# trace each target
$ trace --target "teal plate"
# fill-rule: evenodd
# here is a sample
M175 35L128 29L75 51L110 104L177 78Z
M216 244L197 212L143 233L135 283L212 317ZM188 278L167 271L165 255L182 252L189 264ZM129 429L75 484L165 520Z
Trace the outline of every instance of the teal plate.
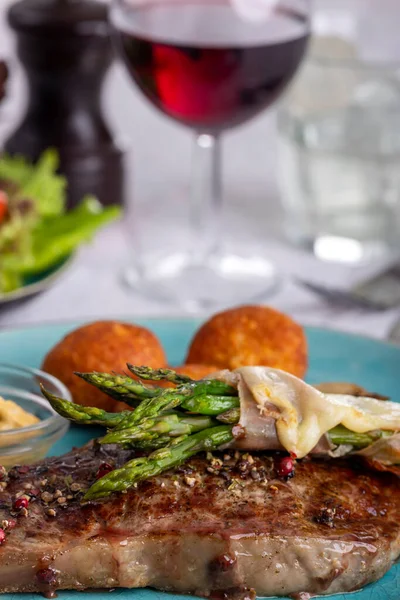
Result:
M310 351L310 366L307 380L311 383L320 381L350 381L359 384L368 389L396 398L400 384L399 368L400 364L400 347L373 340L322 329L308 328L307 332ZM33 367L39 367L46 352L68 332L77 327L82 323L69 323L0 331L0 362L10 362ZM171 365L183 362L189 342L200 321L179 319L135 319L135 322L151 329L159 336L167 352ZM400 600L400 565L397 565L380 581L352 594L341 594L329 597L333 600ZM117 596L134 600L183 600L183 597L145 589L137 590L117 590L112 593L99 591L95 593L59 592L59 600L109 600ZM80 446L92 437L91 432L84 428L73 427L65 437L52 450L53 455L66 452L73 446ZM39 596L31 594L19 595L4 595L1 600L37 600Z

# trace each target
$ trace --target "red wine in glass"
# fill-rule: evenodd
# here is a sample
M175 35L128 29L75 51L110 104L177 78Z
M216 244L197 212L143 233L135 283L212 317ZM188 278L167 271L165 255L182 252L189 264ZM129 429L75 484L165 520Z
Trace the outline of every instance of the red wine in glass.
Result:
M113 21L118 47L131 75L142 91L161 111L173 118L200 131L221 130L241 124L259 113L275 101L294 74L305 52L309 33L307 16L278 4L259 24L243 19L235 10L233 3L184 1L170 3L166 0L162 3L135 4L129 8L129 3L123 3L114 12Z

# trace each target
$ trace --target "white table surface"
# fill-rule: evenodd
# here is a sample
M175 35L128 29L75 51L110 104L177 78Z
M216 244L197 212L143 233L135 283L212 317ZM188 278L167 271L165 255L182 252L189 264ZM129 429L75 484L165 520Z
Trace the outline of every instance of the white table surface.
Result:
M279 240L281 217L276 179L276 142L274 113L267 113L251 123L227 135L224 144L224 177L228 211L234 224L240 223L246 234L266 240L265 247L286 279L278 293L265 301L293 315L304 323L333 327L385 338L398 316L398 311L381 314L345 310L328 305L295 285L291 277L295 275L312 275L314 280L343 284L363 277L365 270L354 270L342 265L322 264L297 250L289 249ZM118 135L123 134L123 142L130 141L132 150L127 156L128 194L130 208L134 207L139 219L148 214L160 218L168 202L173 202L176 208L187 203L192 138L189 132L157 114L134 89L121 67L117 64L110 72L104 96L105 111L112 127ZM60 320L134 317L141 315L178 315L179 309L149 301L130 291L121 282L121 270L132 252L130 241L131 233L121 225L115 225L100 234L92 245L82 250L70 270L50 291L28 302L0 311L0 328ZM11 0L2 0L0 7L0 55L11 60L13 74L8 99L1 114L0 138L4 137L15 124L23 111L26 98L24 79L14 55L13 39L6 26L4 17Z

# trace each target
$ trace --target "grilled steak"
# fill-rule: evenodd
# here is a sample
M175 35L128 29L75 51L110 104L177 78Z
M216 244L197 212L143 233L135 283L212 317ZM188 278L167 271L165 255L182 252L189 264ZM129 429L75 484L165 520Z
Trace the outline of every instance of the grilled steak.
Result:
M400 480L390 474L367 472L362 467L339 460L322 461L304 460L297 465L295 476L287 481L277 478L273 456L233 453L196 457L178 469L144 482L124 494L116 494L104 500L81 505L82 490L94 481L99 468L116 467L134 455L112 446L102 448L93 443L59 458L50 459L31 467L14 468L0 488L0 519L6 535L0 547L0 592L49 592L59 589L72 589L152 586L157 589L208 596L223 591L226 598L238 591L253 590L259 595L329 594L356 589L379 578L389 569L400 553ZM26 498L20 492L32 497L26 509Z

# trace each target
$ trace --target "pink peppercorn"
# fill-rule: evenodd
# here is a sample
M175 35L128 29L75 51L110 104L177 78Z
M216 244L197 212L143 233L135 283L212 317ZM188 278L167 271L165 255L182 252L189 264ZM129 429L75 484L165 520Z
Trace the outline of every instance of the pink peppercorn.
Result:
M290 456L281 458L276 461L275 466L277 473L278 477L285 478L289 478L293 477L294 473L294 461Z
M103 477L114 470L112 466L108 463L104 463L106 462L100 464L98 471L96 475L96 479L99 479Z
M20 510L28 507L29 503L29 501L27 498L23 497L19 498L14 502L14 509L16 510Z

